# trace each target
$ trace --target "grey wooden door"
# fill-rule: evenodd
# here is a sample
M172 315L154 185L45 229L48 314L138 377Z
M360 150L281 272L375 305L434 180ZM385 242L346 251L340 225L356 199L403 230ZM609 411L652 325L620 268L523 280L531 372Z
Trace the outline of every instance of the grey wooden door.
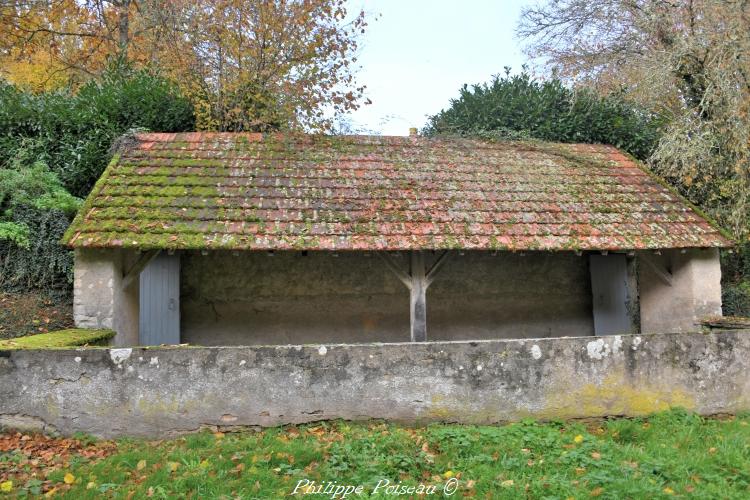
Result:
M594 329L596 335L606 335L634 333L633 315L631 304L633 300L629 276L627 259L624 254L611 254L607 255L590 255L590 270L593 301L593 309Z
M180 285L179 281L180 269L179 255L167 255L163 253L152 260L140 274L140 290L139 341L141 345L180 344L180 308L179 297Z

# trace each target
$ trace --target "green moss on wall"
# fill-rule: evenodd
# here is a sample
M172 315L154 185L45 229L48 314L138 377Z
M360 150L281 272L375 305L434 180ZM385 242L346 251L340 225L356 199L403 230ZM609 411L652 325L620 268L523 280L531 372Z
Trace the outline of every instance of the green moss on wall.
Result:
M58 331L5 340L0 340L0 350L60 348L81 346L88 345L108 345L110 339L114 337L115 332L111 330L101 329L97 330L91 329L67 329Z

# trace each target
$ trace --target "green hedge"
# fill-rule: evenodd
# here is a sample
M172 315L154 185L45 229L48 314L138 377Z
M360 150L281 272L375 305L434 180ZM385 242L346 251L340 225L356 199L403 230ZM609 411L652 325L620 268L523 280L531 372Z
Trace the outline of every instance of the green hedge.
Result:
M0 167L6 167L13 162L19 147L23 147L34 160L44 162L60 180L67 191L81 199L86 196L106 166L111 155L110 148L114 140L130 129L141 128L159 132L172 132L194 130L194 118L192 104L182 95L175 84L150 71L111 70L101 81L91 81L75 93L64 91L35 94L0 82Z
M532 138L548 141L571 143L597 143L610 144L622 149L642 160L650 156L660 137L664 118L638 107L618 94L603 97L588 89L570 89L560 79L538 80L525 72L513 76L507 68L505 76L496 76L490 82L461 88L458 97L451 99L449 107L430 117L423 131L426 135L454 134L502 139L517 139Z
M0 350L29 349L62 348L89 345L109 345L109 341L114 337L115 332L111 330L101 329L102 330L76 329L67 329L58 331L35 335L4 340L0 340Z
M71 295L73 253L59 245L61 237L72 219L77 205L88 193L108 163L113 141L131 129L146 129L158 132L176 132L194 130L194 117L192 105L180 92L176 85L150 70L132 71L125 68L113 68L102 79L89 82L76 92L64 91L32 93L0 81L0 290L11 292L42 291L57 297Z

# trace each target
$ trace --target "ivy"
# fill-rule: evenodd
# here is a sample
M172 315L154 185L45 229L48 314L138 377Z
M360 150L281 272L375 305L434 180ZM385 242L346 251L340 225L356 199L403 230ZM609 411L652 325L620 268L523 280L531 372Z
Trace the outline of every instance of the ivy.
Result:
M55 294L70 295L72 281L73 253L59 243L79 206L107 165L113 142L128 130L139 128L163 132L192 130L194 126L193 107L175 85L152 71L113 66L101 79L88 82L75 93L67 90L38 93L29 92L0 81L0 289L12 291L43 290Z

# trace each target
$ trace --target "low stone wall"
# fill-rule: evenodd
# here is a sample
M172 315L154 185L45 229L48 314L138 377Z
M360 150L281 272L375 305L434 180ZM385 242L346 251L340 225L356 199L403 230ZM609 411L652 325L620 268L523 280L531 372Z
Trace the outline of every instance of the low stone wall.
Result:
M704 414L731 413L750 409L750 331L730 331L707 334L674 334L436 343L179 348L0 351L0 425L42 428L67 434L79 431L107 437L128 435L158 437L198 430L203 427L268 426L335 418L354 419L380 418L419 423L434 421L496 423L530 417L542 419L592 417L608 415L639 415L678 405Z

